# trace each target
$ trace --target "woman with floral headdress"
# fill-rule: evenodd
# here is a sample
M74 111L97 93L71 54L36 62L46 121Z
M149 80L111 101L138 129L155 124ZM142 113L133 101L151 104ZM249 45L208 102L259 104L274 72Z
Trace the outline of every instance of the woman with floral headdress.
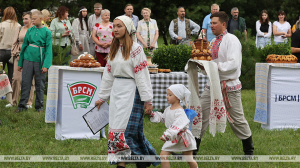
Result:
M107 62L103 75L99 95L100 99L95 104L99 109L102 104L110 99L109 118L108 160L112 163L117 163L119 168L125 167L125 162L119 159L118 156L143 155L156 155L156 152L144 135L143 129L144 115L144 107L146 112L151 112L153 108L152 105L153 94L146 58L143 49L136 41L136 31L131 18L124 16L120 16L114 19L113 26L114 38L113 38L109 54L106 58ZM141 168L150 166L150 164L156 166L158 162L138 162L137 167Z
M89 45L88 41L89 35L88 25L87 8L83 6L80 9L78 16L79 17L75 19L72 24L73 29L76 42L78 46L79 50L79 55L84 53L85 52L89 52Z

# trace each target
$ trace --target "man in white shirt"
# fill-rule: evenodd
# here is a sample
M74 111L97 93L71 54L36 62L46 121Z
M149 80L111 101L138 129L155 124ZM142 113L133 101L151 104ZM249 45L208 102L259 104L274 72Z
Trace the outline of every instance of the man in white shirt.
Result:
M170 25L169 26L169 32L171 39L170 44L178 44L183 41L187 40L191 40L191 35L195 34L199 34L198 33L200 29L200 26L191 20L185 18L185 11L184 7L178 7L178 11L177 12L178 18L171 21Z
M213 34L217 37L212 47L211 54L212 52L212 61L217 63L218 67L221 84L225 83L226 87L223 98L230 117L231 118L227 118L233 122L229 122L231 128L237 137L242 140L244 153L246 155L253 155L254 149L252 139L252 134L249 126L247 121L244 116L243 108L241 98L241 90L242 86L239 78L241 74L242 55L241 44L239 40L235 35L228 33L226 28L228 21L228 17L225 12L221 11L222 12L217 12L211 15L211 27ZM200 140L196 138L197 146L197 150L194 151L194 155L196 155L198 151L200 145L201 139L209 125L210 109L211 98L210 97L210 82L205 86L205 90L201 96L200 101L202 109L202 127L200 136ZM199 66L200 69L204 70L202 66ZM193 136L199 136L198 134Z
M96 23L98 23L102 22L102 19L100 15L101 15L102 8L102 4L100 3L95 3L94 6L94 11L95 13L93 15L89 16L88 23L89 34L90 32L89 42L90 54L94 56L96 56L95 49L95 43L92 38L91 36L93 28L94 27Z

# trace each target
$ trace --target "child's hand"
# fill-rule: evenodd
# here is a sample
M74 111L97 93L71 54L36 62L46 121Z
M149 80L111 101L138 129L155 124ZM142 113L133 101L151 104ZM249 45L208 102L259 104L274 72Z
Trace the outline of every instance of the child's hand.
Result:
M160 141L161 140L165 142L167 141L162 137L160 137Z
M147 115L151 115L152 111L147 110L146 109L144 114Z

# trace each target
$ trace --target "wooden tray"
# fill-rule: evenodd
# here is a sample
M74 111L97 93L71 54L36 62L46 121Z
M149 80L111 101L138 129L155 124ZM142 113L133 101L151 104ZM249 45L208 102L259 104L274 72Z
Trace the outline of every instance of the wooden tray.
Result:
M158 68L148 68L149 72L150 73L157 74L158 72Z

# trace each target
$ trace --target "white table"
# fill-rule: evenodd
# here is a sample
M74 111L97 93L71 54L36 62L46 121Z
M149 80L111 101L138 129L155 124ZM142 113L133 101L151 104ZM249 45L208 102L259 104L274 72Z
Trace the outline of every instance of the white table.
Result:
M254 121L261 123L262 128L271 130L274 129L280 129L291 128L296 129L300 128L300 91L299 87L300 85L300 64L274 63L257 63L256 66L255 83L256 101L256 105L255 116Z

